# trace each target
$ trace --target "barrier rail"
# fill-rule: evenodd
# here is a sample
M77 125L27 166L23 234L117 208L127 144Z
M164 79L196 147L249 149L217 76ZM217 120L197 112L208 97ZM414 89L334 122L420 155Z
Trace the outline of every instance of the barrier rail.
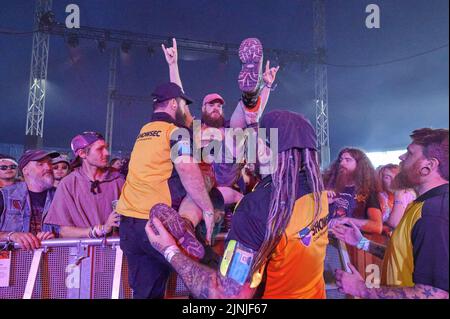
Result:
M102 239L56 239L41 241L41 248L31 251L20 250L20 244L14 244L11 251L2 251L0 258L0 299L100 299L125 299L132 298L132 291L128 284L128 269L126 260L120 247L120 241L118 237ZM327 295L329 299L342 299L346 296L339 293L334 283L334 272L337 268L344 269L348 260L348 255L344 245L330 238L330 244L328 245L324 276L326 281ZM166 291L166 298L188 298L189 292L180 278L174 272L169 278ZM220 234L217 239L219 249L225 238L227 234ZM1 284L6 281L8 285L2 288ZM7 244L0 241L0 248ZM10 271L7 275L8 267Z
M106 240L100 239L55 239L42 241L40 248L30 252L22 250L13 250L7 253L9 261L4 257L0 262L3 266L3 277L7 276L6 271L8 262L11 269L9 278L2 278L8 283L8 287L0 287L0 298L28 299L32 298L43 299L105 299L132 298L132 293L128 285L127 272L128 268L119 245L120 238L107 238ZM15 243L14 248L18 248L21 246Z

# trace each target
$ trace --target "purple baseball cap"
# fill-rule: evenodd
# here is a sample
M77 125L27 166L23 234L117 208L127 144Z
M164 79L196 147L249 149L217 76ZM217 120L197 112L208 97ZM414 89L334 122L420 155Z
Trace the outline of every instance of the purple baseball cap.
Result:
M76 136L72 139L71 144L71 148L75 156L78 156L77 153L79 150L84 148L90 145L99 140L104 140L104 138L100 133L94 132L83 132L83 133Z
M48 156L52 158L52 159L57 157L60 156L60 153L51 151L37 150L28 150L20 157L19 162L19 169L22 170L29 162L34 161L38 161Z
M275 110L266 114L261 118L260 127L268 129L273 128L278 128L278 152L282 152L292 148L298 148L302 149L307 148L317 150L317 140L315 131L309 120L305 118L302 114L284 110ZM267 137L270 132L266 132Z

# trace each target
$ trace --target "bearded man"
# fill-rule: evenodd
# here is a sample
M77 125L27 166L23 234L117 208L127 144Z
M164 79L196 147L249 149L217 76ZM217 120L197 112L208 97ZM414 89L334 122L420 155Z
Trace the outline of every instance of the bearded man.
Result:
M448 129L438 129L424 128L413 131L411 135L412 142L408 147L406 153L400 156L400 171L394 181L403 188L413 188L418 196L407 208L403 217L395 230L387 247L378 244L363 237L358 228L350 221L350 227L340 224L331 229L335 236L349 244L384 259L381 280L381 287L367 286L363 279L351 264L351 274L337 269L336 276L336 282L342 292L357 297L375 299L426 299L435 298L448 299L449 279L449 195L448 182L449 178L448 147Z

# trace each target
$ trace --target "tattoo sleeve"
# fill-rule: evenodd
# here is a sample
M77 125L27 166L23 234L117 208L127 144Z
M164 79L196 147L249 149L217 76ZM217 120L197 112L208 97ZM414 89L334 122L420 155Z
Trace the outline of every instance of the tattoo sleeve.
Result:
M369 253L383 260L386 248L386 247L380 244L370 241L369 244Z
M448 292L428 285L417 284L413 287L391 288L387 287L375 288L366 288L364 292L361 297L367 299L448 299L449 297Z
M185 190L195 203L198 206L204 211L206 210L210 211L214 211L213 206L208 193L206 189L205 183L200 169L196 163L179 163L175 165L175 166Z
M248 283L241 285L232 279L224 277L217 271L216 271L198 263L181 253L177 253L171 260L171 264L181 277L184 283L190 291L196 298L223 299L250 298L253 296L255 290L250 288Z

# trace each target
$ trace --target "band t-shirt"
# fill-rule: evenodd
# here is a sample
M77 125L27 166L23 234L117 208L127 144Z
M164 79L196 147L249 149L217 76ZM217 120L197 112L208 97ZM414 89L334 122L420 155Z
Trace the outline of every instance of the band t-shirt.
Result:
M30 221L30 232L36 235L38 233L42 231L43 212L45 204L47 193L47 189L46 191L37 193L29 191L30 198L31 202L31 209L32 211Z
M378 197L376 192L373 192L366 196L363 196L359 194L356 194L356 190L355 186L347 186L343 191L337 194L332 204L330 204L330 218L346 217L367 219L367 209L372 208L381 209Z

